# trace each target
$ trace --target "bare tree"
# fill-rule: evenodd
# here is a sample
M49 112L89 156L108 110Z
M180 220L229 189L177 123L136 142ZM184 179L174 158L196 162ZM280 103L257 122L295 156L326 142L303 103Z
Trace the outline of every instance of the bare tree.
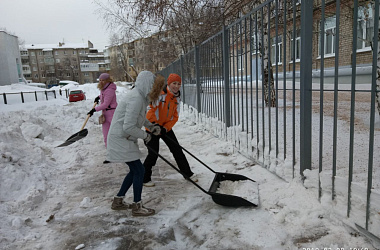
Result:
M135 76L133 76L128 72L129 64L129 59L127 54L127 50L123 48L128 44L124 43L124 42L123 38L121 38L116 34L115 34L111 36L110 40L111 44L111 48L114 48L113 52L115 53L112 57L113 62L112 65L116 65L116 67L112 69L112 74L116 79L120 79L128 81L135 81Z
M239 14L239 10L250 1L246 0L240 1L227 0L229 1L211 0L185 0L181 1L175 0L109 0L107 6L103 4L98 0L93 1L100 6L105 20L110 28L124 37L128 37L132 39L145 37L150 34L165 30L170 31L174 39L172 43L178 44L182 50L180 53L185 53L211 36L217 31L229 20L233 20L233 17Z
M241 1L225 0L227 1L213 0L185 0L181 1L171 0L110 0L107 6L102 5L98 0L94 0L102 9L103 15L110 28L118 30L123 37L133 38L144 37L152 31L165 31L170 32L169 43L174 44L174 48L181 48L175 52L177 57L181 54L185 54L218 31L222 29L223 25L233 21L238 17L244 14L244 10L249 10L261 4L262 0L252 1L245 0ZM264 65L263 73L264 79L264 91L266 104L269 105L269 89L271 89L271 106L275 106L274 82L273 73L268 55L270 41L269 42L266 35L260 46L260 50ZM264 33L266 34L269 20L267 20L268 16L262 13L264 22L261 24L264 28ZM273 11L273 7L266 10ZM273 77L268 77L270 73Z

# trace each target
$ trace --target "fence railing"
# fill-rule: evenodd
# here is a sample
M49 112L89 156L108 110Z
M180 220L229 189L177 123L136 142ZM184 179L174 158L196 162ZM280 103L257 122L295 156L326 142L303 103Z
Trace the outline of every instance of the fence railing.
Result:
M210 132L233 143L238 150L287 181L297 178L302 178L306 187L314 189L320 202L330 207L347 223L380 240L380 157L375 157L380 150L380 132L379 117L376 112L378 44L379 1L359 4L341 0L332 2L304 0L283 1L271 0L260 5L171 64L161 72L165 76L173 72L182 75L182 99L184 104L198 112L196 119ZM349 75L340 73L349 71Z
M23 91L16 93L0 93L0 95L2 95L3 102L4 104L8 104L9 102L9 98L11 98L13 103L19 103L19 102L23 103L33 101L45 100L49 100L49 98L55 98L56 100L57 95L57 91L60 96L64 95L67 99L69 95L69 90L67 89L63 90L59 89L60 90L51 90L31 91Z

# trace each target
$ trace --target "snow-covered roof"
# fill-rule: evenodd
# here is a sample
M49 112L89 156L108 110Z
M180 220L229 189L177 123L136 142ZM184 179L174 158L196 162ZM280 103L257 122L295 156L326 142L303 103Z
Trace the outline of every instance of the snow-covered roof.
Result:
M90 55L89 53L88 57L104 57L104 55Z
M19 37L15 35L10 33L5 30L0 29L0 32L3 32L8 35L13 36L17 38Z
M61 83L71 84L75 85L79 85L79 83L74 81L68 80L62 80L58 83L62 84Z
M75 48L73 49L80 48L88 48L88 44L86 43L66 43L62 44L62 42L60 47L59 45L61 44L28 44L24 45L25 49L62 49Z

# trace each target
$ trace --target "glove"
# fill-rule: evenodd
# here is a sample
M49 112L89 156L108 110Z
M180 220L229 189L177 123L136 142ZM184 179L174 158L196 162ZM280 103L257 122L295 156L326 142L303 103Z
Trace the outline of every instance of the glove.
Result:
M94 99L94 103L95 103L99 104L100 97L98 96Z
M165 136L167 132L166 128L162 126L160 126L161 129L160 134L161 132L161 136Z
M144 138L144 143L145 145L148 144L151 139L151 134L147 133L147 135L145 139Z
M94 108L88 112L87 115L90 115L90 118L94 113L95 112L96 112L95 108Z
M152 134L157 136L158 135L161 133L161 125L160 127L157 123L156 126L155 124L151 130L151 132Z

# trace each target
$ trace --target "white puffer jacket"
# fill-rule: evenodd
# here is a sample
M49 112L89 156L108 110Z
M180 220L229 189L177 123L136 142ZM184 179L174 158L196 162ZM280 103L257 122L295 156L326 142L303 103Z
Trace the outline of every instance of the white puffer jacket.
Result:
M154 82L155 76L151 71L141 71L136 80L135 87L122 98L117 107L114 114L109 131L107 141L107 153L106 160L113 162L128 162L137 160L141 158L141 153L138 146L137 140L138 138L142 139L146 138L147 134L142 128L143 126L150 128L154 126L146 119L146 113L149 102L148 94L152 88Z

